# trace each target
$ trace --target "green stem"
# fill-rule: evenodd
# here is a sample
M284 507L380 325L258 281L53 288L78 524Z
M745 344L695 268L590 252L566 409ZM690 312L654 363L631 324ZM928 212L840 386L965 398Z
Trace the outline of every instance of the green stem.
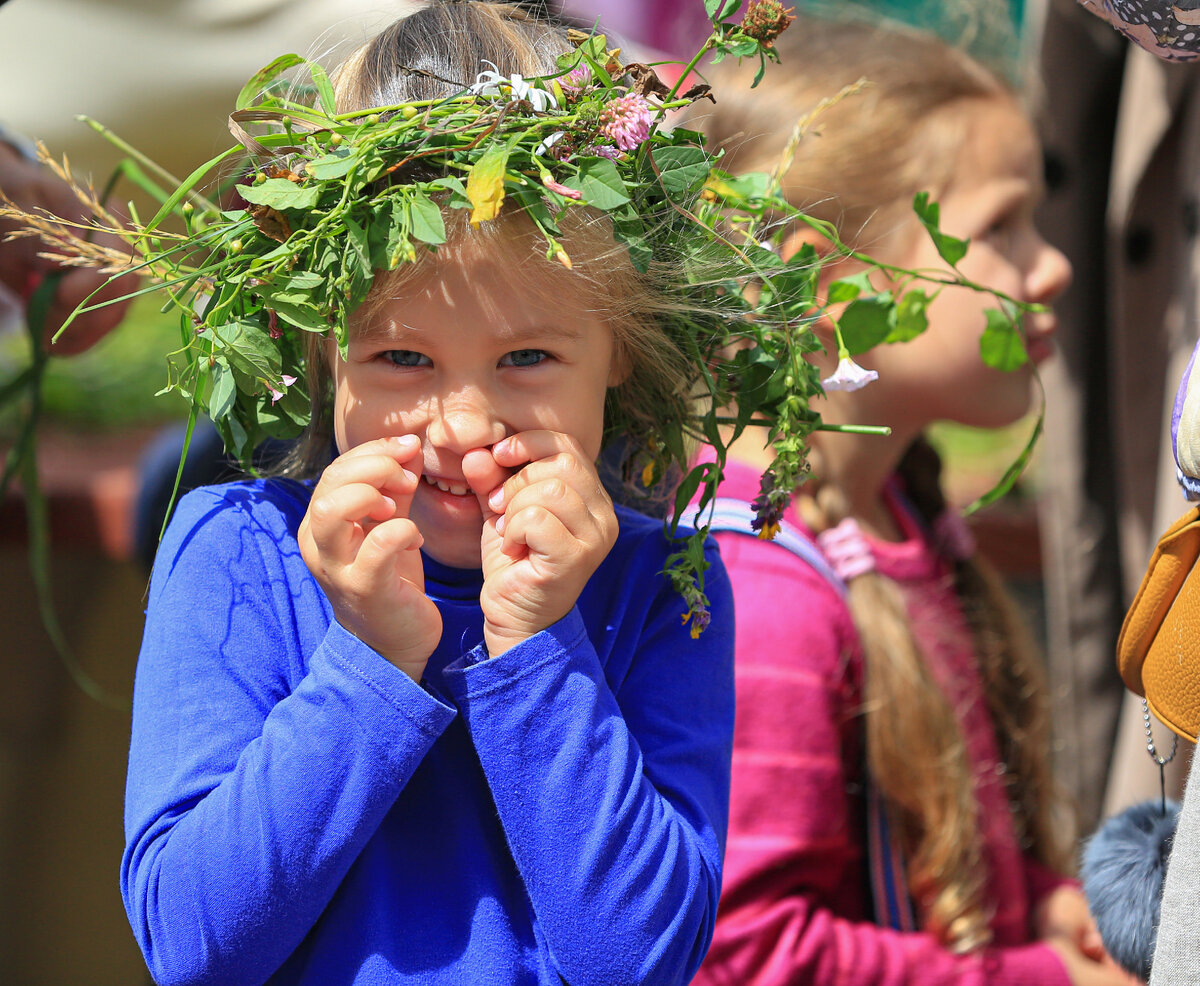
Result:
M669 102L675 99L683 83L696 67L703 56L714 47L720 39L719 33L715 30L687 64L663 102Z
M72 652L57 616L52 593L49 520L46 502L38 477L35 436L42 409L42 384L48 360L44 339L45 318L63 273L59 271L46 276L29 301L26 314L32 354L32 361L28 392L29 409L25 427L6 467L4 486L15 472L21 475L29 543L29 564L43 626L70 677L84 693L101 704L120 711L128 711L128 703L110 694L83 669Z
M135 160L143 167L156 174L167 183L168 187L179 187L182 183L178 179L136 148L129 144L104 125L84 114L76 118L81 120L124 153ZM216 206L207 199L197 193L189 191L187 197L196 206L210 212L216 211Z
M813 425L813 430L821 431L878 436L885 436L890 435L892 431L889 426L881 426L846 424L833 424L821 422ZM747 426L768 427L774 427L779 423L773 420L764 418L752 418L743 423ZM719 425L738 425L738 419L727 416L714 416L713 421Z
M844 424L833 424L822 422L814 426L813 430L829 432L878 436L889 436L893 430L888 426L879 426Z

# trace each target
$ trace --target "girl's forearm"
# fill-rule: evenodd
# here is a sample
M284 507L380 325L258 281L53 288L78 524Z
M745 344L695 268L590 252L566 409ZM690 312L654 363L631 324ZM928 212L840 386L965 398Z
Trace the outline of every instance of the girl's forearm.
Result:
M213 507L212 493L201 491L180 501L180 521L165 538L152 590L136 685L121 883L132 927L157 982L263 982L305 937L424 756L455 713L334 623L308 660L300 659L295 630L272 618L283 601L272 593L287 584L253 546L254 535L244 532L231 542L212 529L229 518Z
M493 661L459 672L451 685L489 783L506 837L561 976L571 983L689 983L710 941L720 884L720 861L726 824L725 770L732 723L731 613L719 573L709 583L718 613L698 644L680 624L675 599L616 695L576 613Z

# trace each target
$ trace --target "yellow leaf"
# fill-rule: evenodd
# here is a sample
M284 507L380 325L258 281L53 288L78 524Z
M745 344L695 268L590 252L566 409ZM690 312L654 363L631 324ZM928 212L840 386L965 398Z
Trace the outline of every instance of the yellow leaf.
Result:
M494 219L498 214L505 196L504 177L509 152L507 147L497 145L489 149L478 159L469 172L465 188L466 194L473 207L469 220L472 225L477 225L482 221Z

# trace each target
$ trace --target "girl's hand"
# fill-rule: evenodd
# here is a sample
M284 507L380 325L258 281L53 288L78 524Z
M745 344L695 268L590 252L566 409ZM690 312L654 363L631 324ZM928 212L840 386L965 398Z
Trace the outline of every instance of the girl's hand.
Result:
M420 440L413 436L397 436L367 442L338 457L323 471L298 532L301 555L331 602L338 623L418 682L442 634L441 615L425 593L422 560L419 551L424 539L408 516L422 464Z
M611 503L593 464L573 438L562 433L541 430L516 433L490 448L469 451L463 458L463 474L479 498L484 517L481 546L484 583L480 599L485 621L484 634L489 654L494 657L564 617L574 605L586 583L615 542L619 526Z
M1104 945L1094 920L1091 915L1086 898L1076 886L1063 885L1046 894L1038 904L1033 915L1035 935L1039 938L1058 938L1070 941L1081 954L1095 962L1102 961L1106 956Z
M1101 961L1096 961L1085 955L1068 939L1059 937L1045 938L1045 943L1057 953L1063 964L1072 986L1144 986L1141 980L1117 966L1106 954Z

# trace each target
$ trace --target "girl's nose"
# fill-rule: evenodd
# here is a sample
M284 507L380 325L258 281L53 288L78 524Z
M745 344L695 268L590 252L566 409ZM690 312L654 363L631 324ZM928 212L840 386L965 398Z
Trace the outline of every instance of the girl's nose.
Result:
M475 388L463 388L435 399L430 409L430 419L426 431L429 441L435 446L461 455L472 449L490 446L504 438L508 432L505 424L486 395Z
M1051 302L1065 291L1071 282L1073 273L1071 263L1062 252L1047 242L1038 234L1035 245L1034 262L1028 273L1026 287L1029 301L1041 303Z

